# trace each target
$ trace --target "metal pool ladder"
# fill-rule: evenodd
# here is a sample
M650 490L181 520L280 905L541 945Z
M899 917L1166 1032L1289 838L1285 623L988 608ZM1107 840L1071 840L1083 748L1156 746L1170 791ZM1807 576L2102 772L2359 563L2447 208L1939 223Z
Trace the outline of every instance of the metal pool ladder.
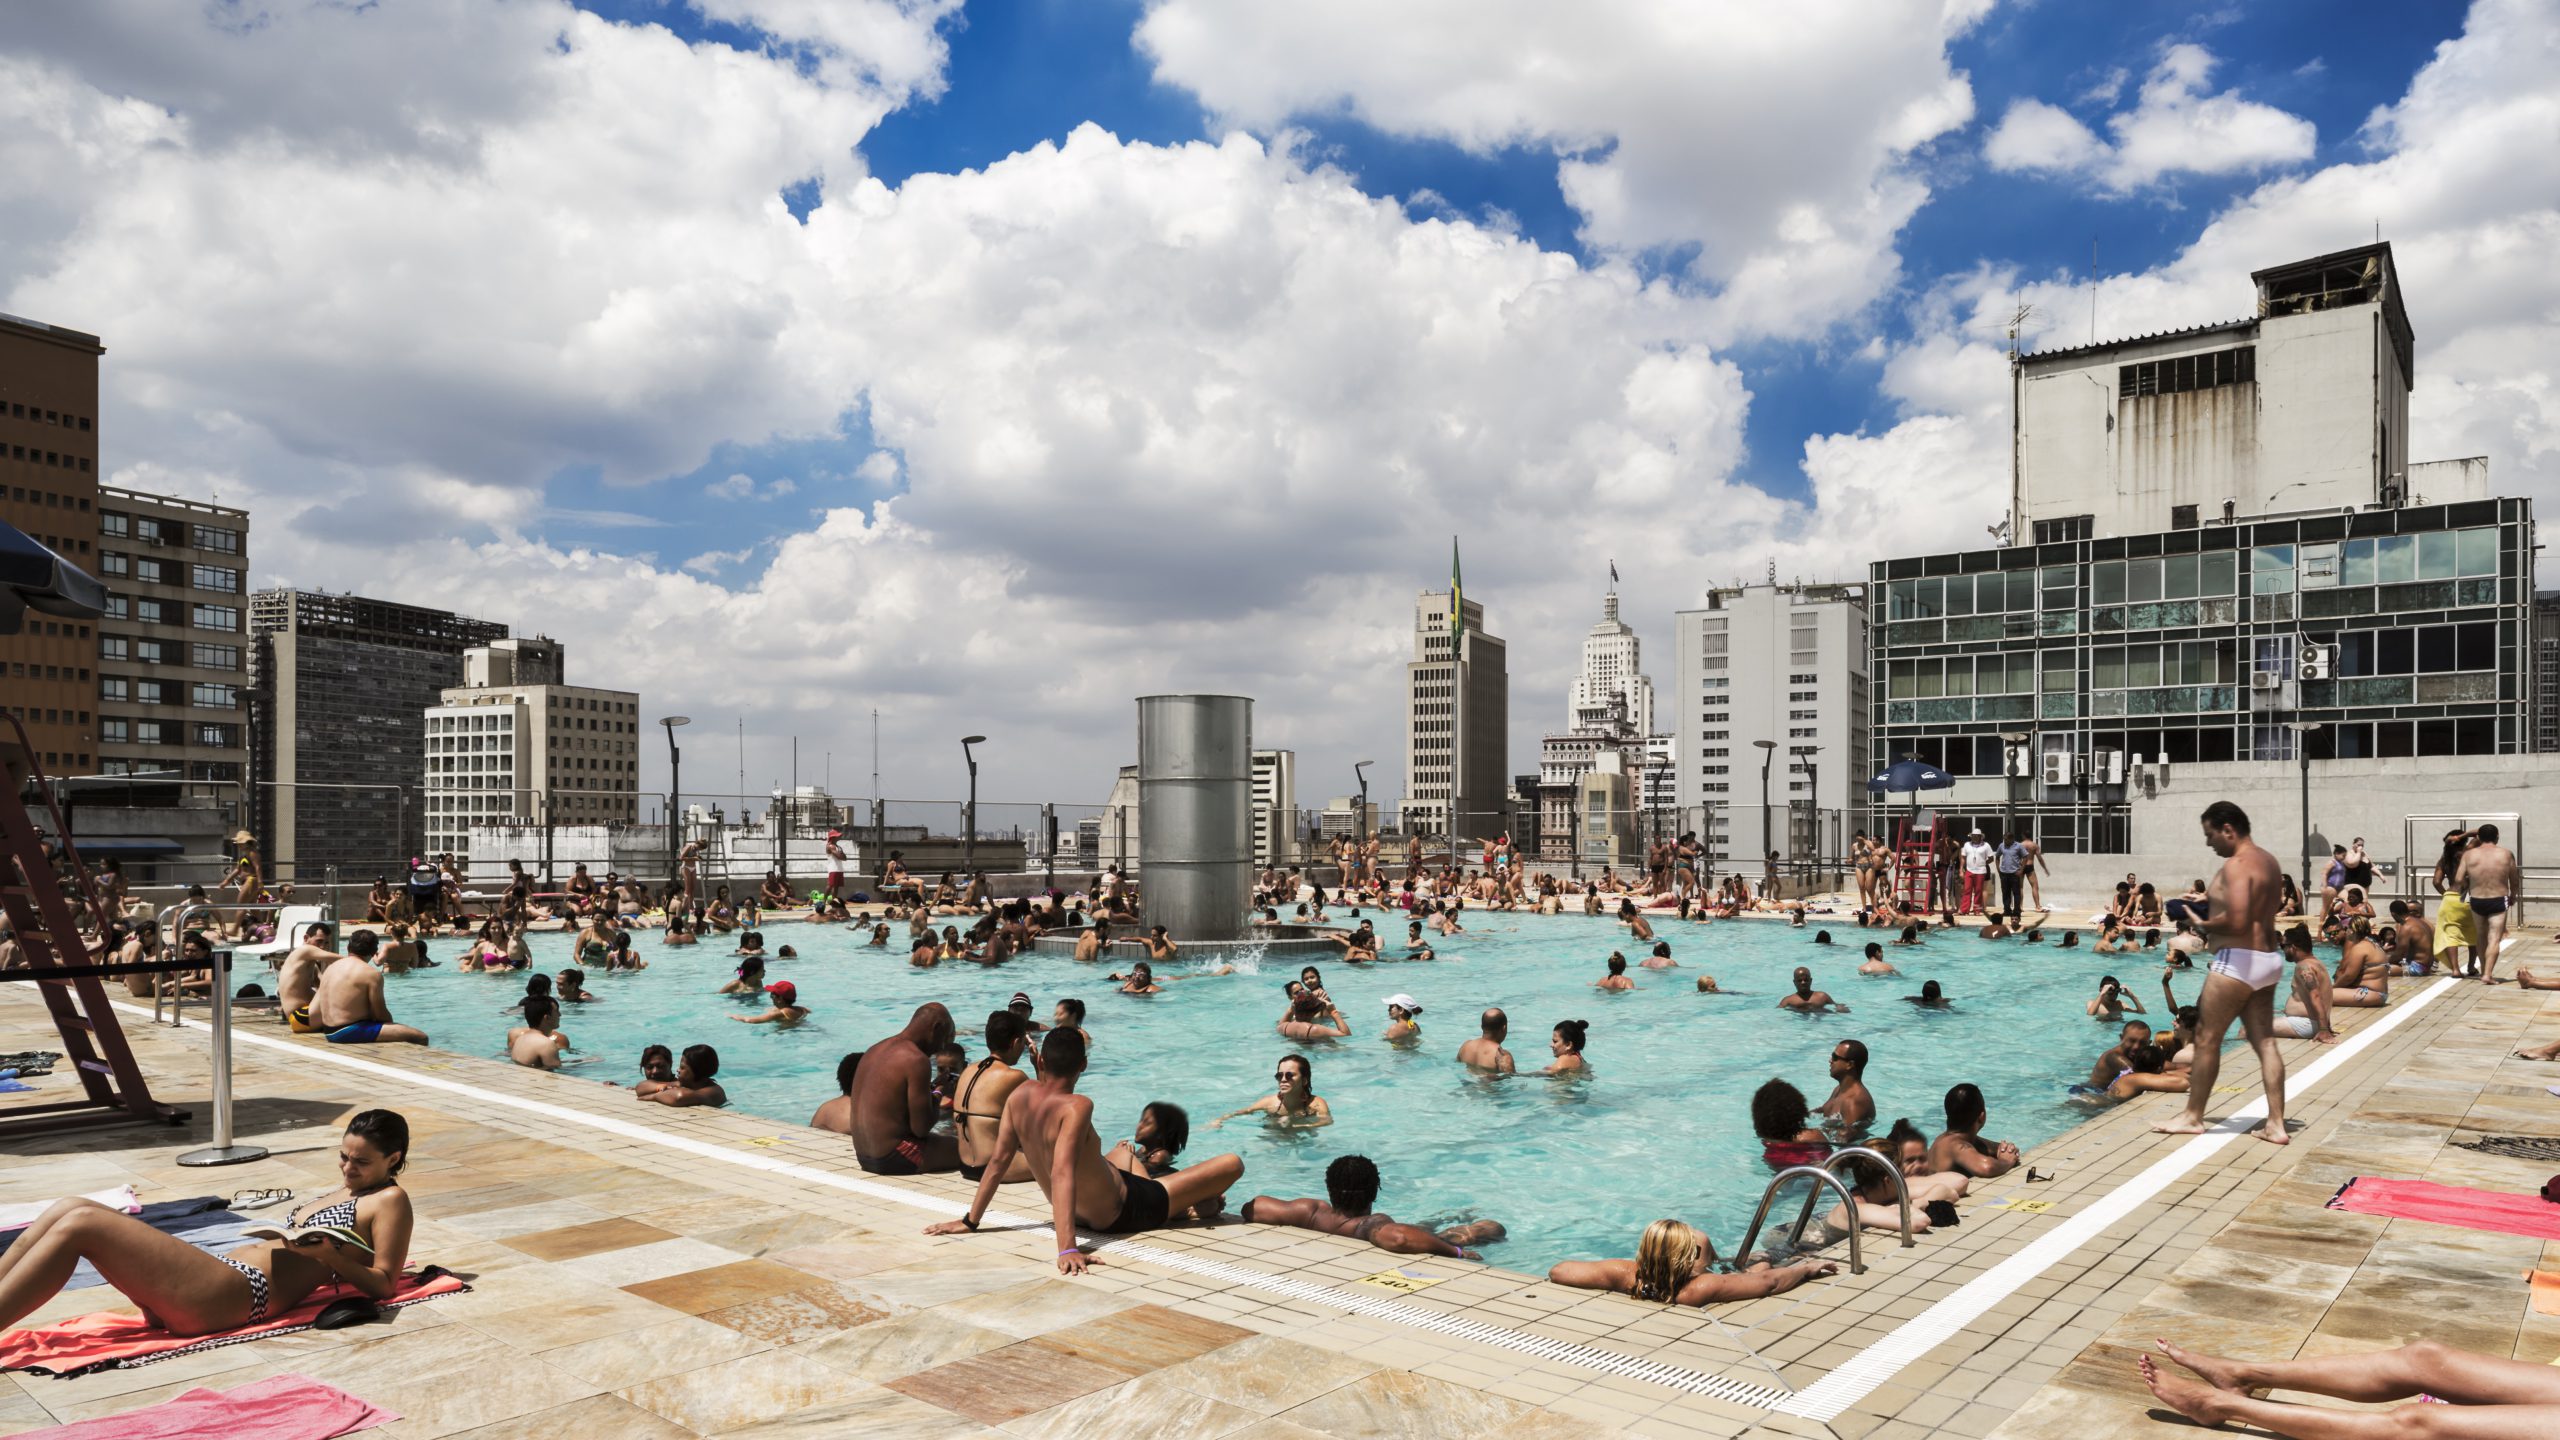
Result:
M1864 1273L1855 1192L1836 1172L1846 1163L1865 1157L1893 1178L1900 1206L1902 1247L1915 1246L1909 1191L1899 1168L1871 1147L1859 1146L1837 1150L1817 1165L1795 1165L1780 1171L1767 1185L1743 1241L1731 1258L1738 1263L1747 1262L1778 1191L1791 1179L1802 1175L1811 1181L1801 1212L1788 1233L1789 1246L1799 1246L1825 1188L1837 1193L1848 1217L1849 1264L1852 1274Z

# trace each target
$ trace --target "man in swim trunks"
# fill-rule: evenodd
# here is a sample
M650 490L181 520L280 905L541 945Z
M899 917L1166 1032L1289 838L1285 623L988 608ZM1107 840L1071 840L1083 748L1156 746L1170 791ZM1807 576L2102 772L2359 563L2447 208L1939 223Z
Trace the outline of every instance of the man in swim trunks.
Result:
M2224 1039L2233 1020L2238 1019L2260 1063L2267 1101L2265 1122L2249 1133L2271 1144L2286 1144L2289 1138L2283 1122L2284 1063L2276 1042L2272 993L2284 967L2275 929L2275 915L2282 897L2281 869L2273 857L2251 839L2249 816L2232 801L2216 801L2199 818L2207 845L2224 861L2209 884L2209 912L2199 926L2207 944L2218 947L2203 985L2188 1104L2180 1117L2151 1126L2160 1133L2198 1134L2206 1129L2204 1110L2215 1090Z
M1347 1155L1332 1161L1325 1174L1328 1200L1282 1200L1258 1195L1246 1203L1240 1214L1247 1223L1293 1226L1355 1239L1393 1253L1481 1259L1471 1246L1504 1239L1507 1231L1498 1221L1480 1220L1445 1228L1437 1233L1423 1227L1399 1222L1373 1208L1382 1182L1375 1164L1365 1156Z
M2486 984L2498 984L2495 969L2511 918L2511 909L2519 889L2520 874L2515 855L2499 843L2500 831L2494 823L2484 823L2475 829L2476 843L2463 854L2455 878L2466 898L2476 927L2480 976Z
M2275 1020L2277 1033L2295 1038L2311 1038L2322 1044L2334 1044L2339 1040L2331 1025L2331 1010L2335 988L2328 971L2317 958L2313 937L2305 926L2297 925L2286 931L2283 940L2285 955L2295 963L2294 982L2285 1015Z
M2403 900L2393 900L2388 908L2392 919L2390 959L2393 963L2413 967L2409 973L2424 973L2432 968L2435 952L2433 923L2422 911Z
M306 1033L315 1028L305 1013L314 996L323 970L343 957L328 947L330 928L325 922L308 925L302 937L279 965L279 984L280 1016L298 1033Z
M350 942L349 953L334 960L321 974L317 990L308 1008L309 1028L325 1033L333 1043L397 1042L427 1044L429 1036L420 1029L394 1023L384 993L384 976L371 962L380 941L371 931L362 931Z
M1462 1043L1457 1057L1460 1063L1482 1073L1504 1075L1515 1074L1514 1056L1502 1045L1507 1033L1507 1014L1498 1008L1488 1008L1480 1016L1480 1036Z
M1059 1028L1042 1037L1042 1077L1015 1087L1002 1108L994 1149L964 1218L927 1227L929 1236L975 1231L1017 1155L1029 1158L1032 1176L1053 1205L1058 1270L1070 1276L1083 1274L1090 1263L1076 1231L1080 1226L1111 1234L1128 1234L1163 1227L1170 1217L1206 1204L1213 1212L1245 1170L1241 1158L1227 1153L1157 1178L1129 1174L1107 1164L1092 1119L1092 1101L1074 1090L1088 1063L1080 1032Z
M933 1133L942 1111L933 1087L932 1054L955 1041L956 1027L946 1007L936 1001L917 1007L907 1025L899 1032L868 1048L853 1081L851 1134L858 1164L867 1174L904 1175L955 1170L960 1160L955 1137Z

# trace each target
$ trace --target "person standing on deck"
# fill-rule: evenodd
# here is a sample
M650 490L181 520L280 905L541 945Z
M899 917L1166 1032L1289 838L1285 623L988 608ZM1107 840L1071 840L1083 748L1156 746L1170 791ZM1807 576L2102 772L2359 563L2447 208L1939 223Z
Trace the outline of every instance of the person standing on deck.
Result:
M2249 1133L2273 1145L2289 1143L2284 1124L2284 1064L2275 1039L2273 987L2283 975L2284 957L2274 924L2281 895L2281 870L2274 858L2251 838L2249 817L2236 803L2218 800L2201 814L2205 842L2224 861L2209 886L2209 911L2199 928L2215 951L2201 994L2188 1104L2182 1116L2151 1127L2161 1133L2202 1133L2206 1127L2204 1111L2217 1081L2223 1041L2234 1018L2238 1019L2260 1063L2266 1096L2266 1120Z

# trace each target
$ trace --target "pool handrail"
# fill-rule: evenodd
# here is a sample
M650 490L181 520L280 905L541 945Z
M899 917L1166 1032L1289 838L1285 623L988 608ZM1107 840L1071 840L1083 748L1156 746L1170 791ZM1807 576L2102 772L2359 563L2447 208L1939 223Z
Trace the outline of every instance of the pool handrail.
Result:
M1859 1227L1856 1223L1856 1199L1854 1193L1835 1173L1821 1165L1794 1165L1780 1171L1766 1187L1740 1247L1730 1256L1732 1264L1746 1263L1766 1219L1774 1197L1788 1180L1803 1175L1814 1182L1817 1194L1825 1185L1837 1193L1852 1222L1848 1228L1850 1270L1853 1275L1864 1273ZM1806 1216L1810 1215L1811 1200L1809 1196ZM1801 1224L1795 1238L1800 1240Z
M1901 1221L1901 1242L1903 1249L1915 1246L1911 1203L1907 1183L1900 1170L1879 1151L1869 1146L1847 1146L1836 1150L1821 1163L1823 1170L1832 1170L1844 1161L1864 1157L1870 1159L1893 1178L1898 1197ZM1803 1231L1810 1219L1813 1197L1809 1195L1804 1213L1800 1217L1791 1236L1791 1243L1799 1242Z

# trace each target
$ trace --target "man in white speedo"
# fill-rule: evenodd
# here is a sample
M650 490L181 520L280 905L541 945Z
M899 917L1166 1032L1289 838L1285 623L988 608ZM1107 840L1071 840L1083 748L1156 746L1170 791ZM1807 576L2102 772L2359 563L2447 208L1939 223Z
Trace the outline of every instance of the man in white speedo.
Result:
M2265 1123L2249 1133L2272 1144L2288 1143L2283 1116L2284 1065L2275 1038L2273 988L2282 975L2284 960L2274 924L2281 897L2281 870L2274 858L2250 838L2250 818L2233 802L2219 800L2202 812L2201 821L2206 843L2224 861L2209 885L2210 909L2200 928L2208 945L2216 948L2201 993L2187 1108L2180 1117L2151 1127L2162 1133L2202 1133L2206 1127L2204 1110L2215 1088L2224 1038L2236 1017L2261 1065L2267 1102Z

